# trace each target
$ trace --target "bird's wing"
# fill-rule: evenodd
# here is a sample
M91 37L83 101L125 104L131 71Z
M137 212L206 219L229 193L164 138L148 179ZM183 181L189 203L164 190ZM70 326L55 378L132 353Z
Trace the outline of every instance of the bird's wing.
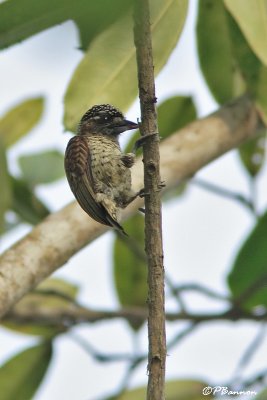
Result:
M77 135L71 139L68 144L65 155L65 169L67 178L71 189L76 199L83 210L96 221L105 225L115 227L125 233L121 226L110 214L104 205L100 202L96 202L96 195L94 191L94 182L90 166L90 149L86 137Z

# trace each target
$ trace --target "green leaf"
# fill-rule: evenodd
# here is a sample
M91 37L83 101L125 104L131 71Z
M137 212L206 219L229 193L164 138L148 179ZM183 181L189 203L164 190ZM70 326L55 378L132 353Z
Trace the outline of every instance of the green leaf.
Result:
M80 0L59 0L55 1L51 0L10 0L0 5L0 48L4 48L29 37L43 30L68 20L74 20L79 28L81 40L81 47L86 48L92 39L100 32L122 15L128 10L133 0L100 0L96 1Z
M25 156L21 156L19 159L19 164L21 168L24 179L32 186L39 184L43 184L50 183L64 176L64 157L62 153L55 150L51 150Z
M265 66L261 66L259 70L257 83L256 88L256 104L258 108L259 113L266 126L267 126L267 93L266 89L267 85L267 69Z
M183 96L176 96L168 99L162 102L158 108L158 122L160 137L163 139L169 136L185 126L197 118L197 112L192 98ZM186 184L181 184L176 188L167 192L163 196L163 201L168 201L181 196L185 193L187 186Z
M236 21L249 44L251 48L255 53L260 60L267 66L267 0L255 0L246 2L244 7L244 0L224 0L225 5Z
M83 113L94 104L107 103L113 104L125 111L131 104L137 95L137 76L135 50L133 36L133 28L132 13L129 14L115 23L96 38L89 48L85 56L74 73L65 96L65 107L64 124L67 130L75 131L78 121ZM179 38L185 20L187 9L187 0L152 0L151 5L151 26L153 41L154 62L156 74L160 71L168 59Z
M267 388L266 388L258 394L255 398L255 400L266 400L267 396Z
M16 399L23 400L31 400L34 394L38 388L45 374L50 362L52 354L51 342L46 342L30 348L18 354L6 362L0 369L1 400L12 400Z
M213 1L211 0L202 0L199 4L199 10L197 30L198 48L200 63L204 76L211 91L215 98L219 103L223 103L240 94L247 92L253 96L256 102L263 120L267 123L267 94L265 89L267 84L267 68L259 60L251 50L238 26L234 20L224 7L222 0ZM219 28L220 34L211 35L211 32L217 32Z
M265 213L258 221L258 222L240 249L233 264L232 268L228 276L228 282L233 298L236 299L244 297L244 301L242 304L247 308L251 308L259 305L263 305L267 306L267 289L266 285L267 281L267 247L266 243L267 233L267 211Z
M6 113L0 120L0 137L4 142L6 147L13 145L14 143L30 131L39 121L42 115L44 108L44 99L41 97L38 98L30 99L23 102L19 104Z
M199 5L197 28L197 40L199 60L201 68L207 83L214 97L219 103L223 103L231 99L234 95L234 81L235 77L234 64L232 56L232 50L226 11L225 11L222 0L200 0Z
M161 138L165 138L176 132L187 124L191 122L196 119L197 115L196 109L193 101L191 97L176 96L168 99L159 105L158 110L158 121L159 131Z
M81 4L79 6L77 0L74 2L70 0L72 7L75 3L76 7L75 12L76 16L72 13L70 14L70 18L73 18L77 25L80 33L81 49L86 50L91 42L97 35L103 31L112 24L119 19L130 9L132 5L134 0L100 0L96 1L80 0Z
M16 322L10 322L7 314L7 319L2 320L2 326L8 329L25 334L41 336L45 338L52 338L58 334L66 331L67 327L60 322L49 323L49 315L53 315L57 312L61 315L65 313L67 316L69 308L73 309L73 302L76 298L79 288L75 285L60 279L50 278L41 283L35 290L25 295L11 310L19 315L29 315L29 312L33 317L33 322L23 322L23 319ZM38 324L38 315L46 315L48 320L47 324ZM34 324L34 315L37 315L37 322Z
M147 271L146 256L144 250L144 218L140 215L136 215L124 224L126 232L130 235L126 237L117 236L114 245L113 263L114 261L114 277L117 294L121 305L126 306L136 306L145 307L147 298ZM138 323L131 323L131 325L134 329L138 329L143 324Z
M242 33L232 17L228 13L228 23L234 56L245 86L245 90L252 95L256 103L262 118L267 125L267 94L266 90L267 84L267 67L263 65L251 50Z
M11 209L24 221L33 225L34 225L42 221L50 212L49 210L34 193L32 188L24 181L13 177L11 177L12 197Z
M0 137L0 178L1 186L0 207L0 233L4 231L5 225L5 214L8 209L9 209L11 202L12 197L11 193L10 182L9 178L8 171L6 156L6 151L1 139Z
M208 394L204 396L203 395L203 389L209 385L201 381L191 380L174 380L172 381L167 381L165 388L166 396L166 400L203 400L203 396L204 397L208 399L213 399L213 394ZM118 400L132 400L143 399L146 397L147 387L141 387L135 389L124 392L121 396L118 397Z
M53 292L53 294L67 297L70 299L75 300L77 296L79 291L79 287L78 286L59 278L50 278L45 280L37 286L36 290L44 293Z
M251 177L255 177L261 170L264 164L265 155L266 137L266 133L265 133L243 144L239 148L239 155L242 163L248 173Z

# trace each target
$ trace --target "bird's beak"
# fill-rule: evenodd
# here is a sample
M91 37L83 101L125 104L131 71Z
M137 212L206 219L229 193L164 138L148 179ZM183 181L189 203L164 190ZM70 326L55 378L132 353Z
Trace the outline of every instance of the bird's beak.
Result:
M126 130L138 129L139 127L139 125L138 124L128 120L124 120L123 123L124 121L124 126L126 127L125 131Z
M118 134L128 130L138 129L139 125L138 124L128 120L125 119L119 122L116 122L113 127L114 131L116 131L116 134Z

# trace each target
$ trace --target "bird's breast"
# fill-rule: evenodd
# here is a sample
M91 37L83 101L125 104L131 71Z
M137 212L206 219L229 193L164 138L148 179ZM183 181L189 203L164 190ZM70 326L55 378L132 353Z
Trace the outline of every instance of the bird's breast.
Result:
M129 189L131 186L131 175L130 170L126 168L121 158L122 156L121 150L119 145L116 141L104 136L90 136L88 139L88 144L90 151L90 156L91 168L94 180L97 182L101 182L110 187L122 192Z

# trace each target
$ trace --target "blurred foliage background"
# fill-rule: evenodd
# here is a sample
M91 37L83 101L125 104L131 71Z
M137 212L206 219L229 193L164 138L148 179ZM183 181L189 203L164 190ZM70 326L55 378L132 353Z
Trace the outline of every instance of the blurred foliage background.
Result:
M217 184L208 184L195 178L163 196L164 203L181 200L191 184L199 185L212 192L232 199L254 217L254 227L241 244L226 277L227 292L223 296L207 287L176 285L167 277L166 286L180 312L192 317L192 323L173 340L168 341L169 349L179 344L181 338L196 328L198 324L194 319L195 313L185 307L183 295L193 290L213 301L221 300L223 305L220 315L229 320L247 318L259 325L259 333L246 350L237 368L238 379L228 382L229 389L238 390L264 389L267 371L257 371L251 379L242 379L242 373L263 340L267 310L267 245L267 210L260 211L257 204L257 183L265 162L267 109L267 4L265 0L216 0L199 0L196 30L199 63L205 80L218 106L244 93L250 93L263 120L262 128L257 137L236 150L248 182L249 196L222 188ZM125 113L138 95L137 76L133 38L132 5L134 0L100 0L96 1L45 0L9 0L0 4L0 49L16 46L33 35L68 20L74 21L79 32L81 59L61 97L64 101L64 127L66 131L75 132L79 118L92 104L113 103ZM21 317L16 320L8 317L2 322L5 329L38 337L38 343L24 350L5 362L0 370L1 400L20 399L31 399L43 380L51 361L57 336L72 333L73 326L81 323L78 318L67 322L57 316L80 314L83 308L78 301L79 288L73 283L51 278L21 300L15 307L14 314ZM7 161L7 152L38 125L45 111L45 98L41 97L30 98L25 92L25 99L0 117L0 179L2 190L0 198L0 230L3 237L21 224L38 225L51 211L38 194L40 184L44 187L64 178L63 153L56 148L18 156L16 174ZM146 265L143 247L143 216L136 215L124 224L131 239L114 236L113 256L114 289L121 307L146 307ZM163 69L177 44L187 18L188 0L152 0L151 5L151 24L156 75ZM199 116L192 96L175 95L158 104L159 129L162 140ZM144 398L145 388L127 390L129 378L137 366L144 361L146 355L140 353L113 355L98 352L80 340L80 344L99 362L127 361L125 376L116 393L102 398L127 400ZM202 398L202 387L215 384L197 379L175 377L167 381L166 400L196 400ZM128 319L133 336L137 335L145 321ZM138 135L136 131L125 148L130 148ZM264 400L263 392L255 398Z

